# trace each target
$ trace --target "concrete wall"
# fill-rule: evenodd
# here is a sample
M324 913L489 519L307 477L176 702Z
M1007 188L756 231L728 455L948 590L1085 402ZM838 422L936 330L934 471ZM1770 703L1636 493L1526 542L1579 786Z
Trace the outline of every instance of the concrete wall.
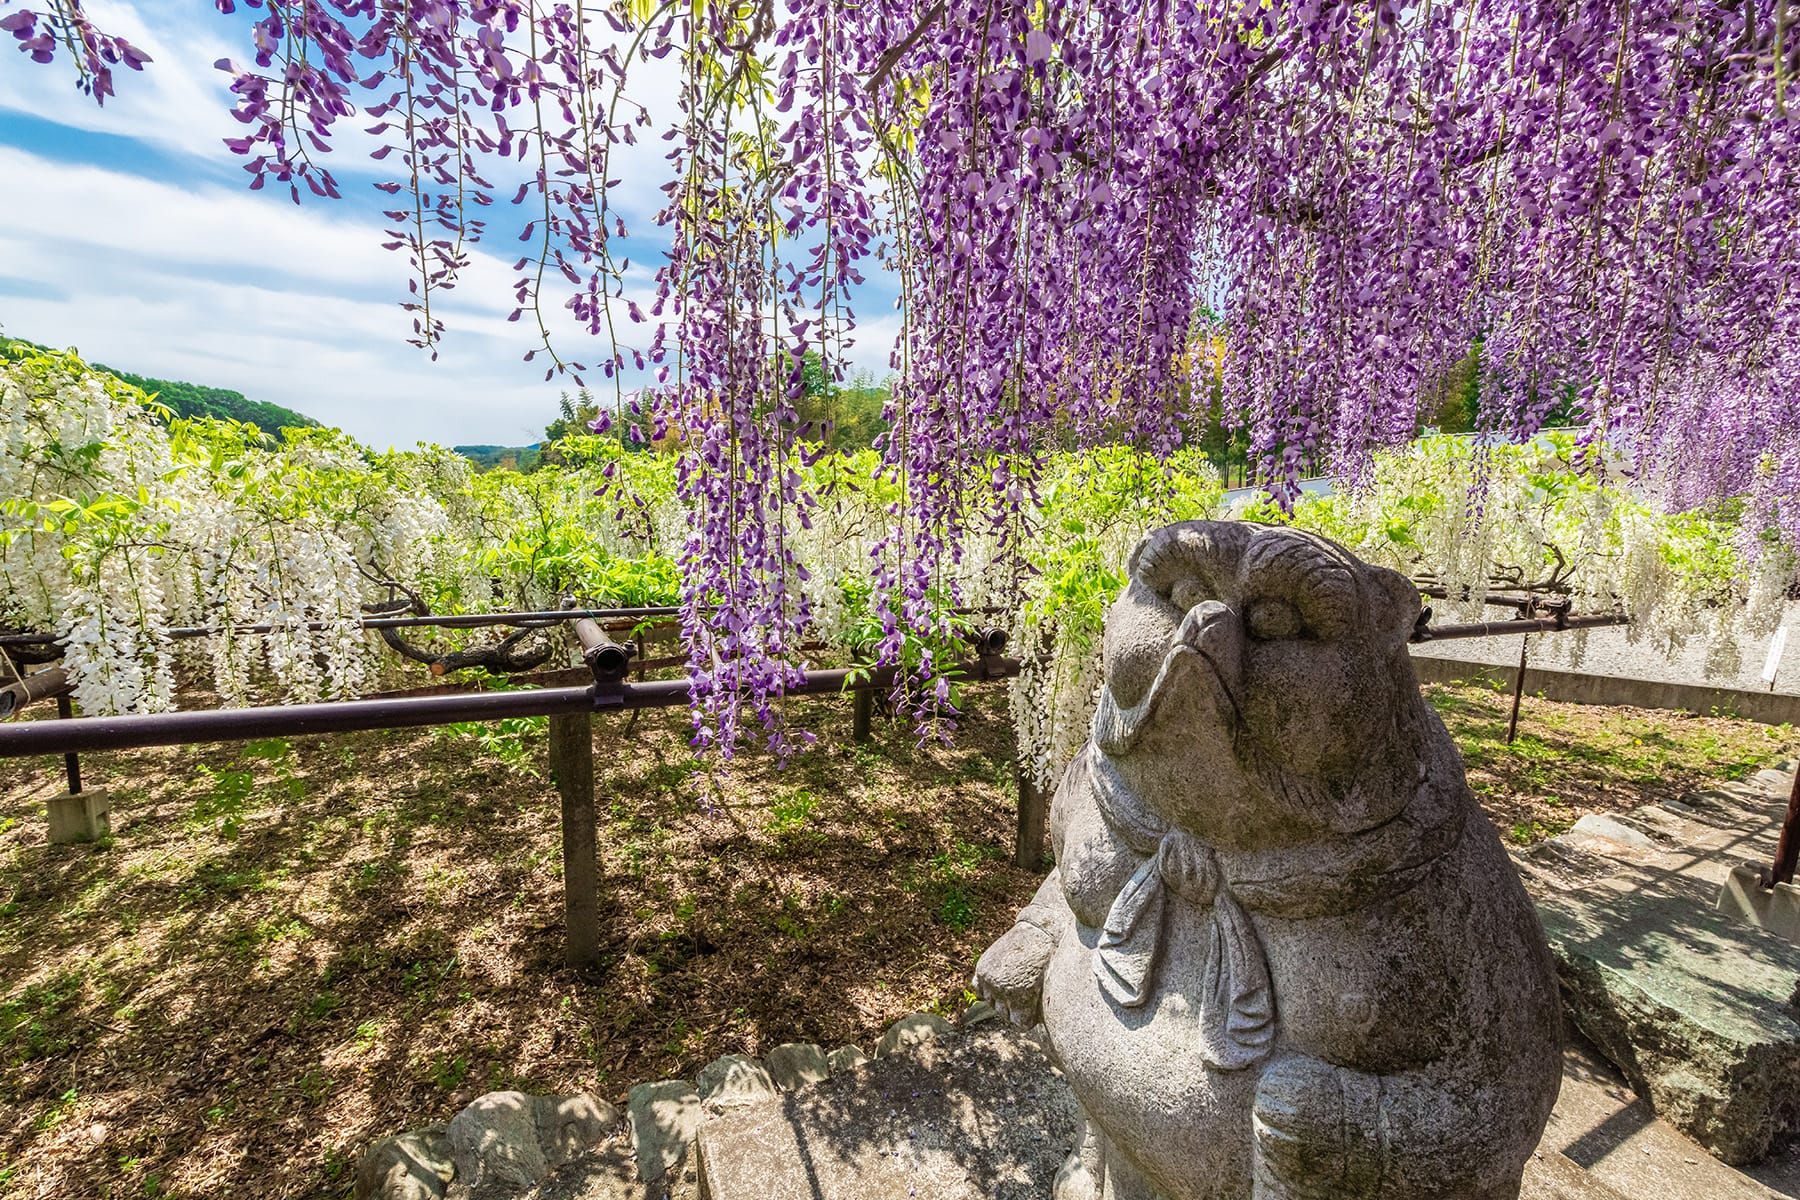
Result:
M1671 653L1641 632L1634 641L1630 628L1608 627L1585 631L1529 635L1529 664L1554 671L1740 692L1800 696L1800 605L1791 606L1784 619L1789 631L1772 690L1760 677L1772 639L1765 637L1744 641L1738 648L1738 663L1735 671L1720 671L1717 663L1709 663L1703 639L1696 635L1684 649ZM1519 659L1521 636L1504 636L1421 644L1412 648L1416 659L1439 658L1460 662L1506 667L1508 680Z
M1700 715L1726 715L1768 723L1800 725L1800 695L1788 692L1713 687L1701 684L1583 673L1528 665L1525 682L1526 692L1552 700L1580 703L1683 710ZM1414 665L1421 682L1447 682L1479 679L1512 685L1517 665L1517 638L1495 638L1482 641L1510 645L1513 657L1508 665L1444 657L1445 650L1473 642L1443 643L1431 647L1414 647ZM1428 648L1435 653L1421 653Z

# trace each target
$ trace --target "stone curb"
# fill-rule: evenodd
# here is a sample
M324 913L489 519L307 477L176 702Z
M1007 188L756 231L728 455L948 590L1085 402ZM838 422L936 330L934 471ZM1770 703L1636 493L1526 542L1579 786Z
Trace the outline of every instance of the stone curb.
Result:
M859 1046L844 1045L829 1052L813 1043L788 1043L773 1048L764 1060L741 1054L726 1054L703 1067L693 1081L672 1078L631 1087L624 1112L592 1095L537 1097L514 1092L488 1093L470 1102L449 1122L380 1139L369 1146L359 1160L355 1200L663 1200L690 1200L698 1193L693 1149L706 1116L820 1083L872 1060ZM877 1042L874 1058L902 1054L919 1045L953 1036L1000 1017L992 1005L977 1001L952 1022L934 1013L913 1013L892 1023Z

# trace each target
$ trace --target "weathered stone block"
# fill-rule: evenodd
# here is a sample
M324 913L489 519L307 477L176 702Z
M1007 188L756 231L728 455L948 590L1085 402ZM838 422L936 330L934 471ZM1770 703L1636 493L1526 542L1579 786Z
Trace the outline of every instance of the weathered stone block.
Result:
M61 793L48 801L49 824L49 841L54 844L91 841L110 835L110 798L107 790L90 788L78 793Z
M455 1168L449 1194L450 1200L509 1200L536 1184L553 1168L598 1147L621 1126L618 1112L610 1104L589 1095L534 1096L510 1091L485 1094L470 1103L450 1123L446 1132Z
M831 1074L827 1055L819 1045L807 1043L789 1043L774 1048L765 1058L766 1067L778 1086L789 1091L826 1080Z
M981 1023L997 1019L1002 1015L996 1007L988 1001L978 1000L963 1011L959 1018L959 1024L962 1029L970 1029Z
M436 1125L423 1130L407 1132L381 1139L370 1146L359 1159L354 1193L356 1200L441 1200L453 1173L452 1150L443 1125Z
M707 1118L698 1143L703 1195L712 1200L998 1200L1044 1200L1078 1130L1073 1098L1038 1049L1017 1031L992 1025L960 1037L926 1041L810 1087Z
M875 1058L882 1058L899 1050L919 1045L925 1042L951 1035L955 1032L955 1027L942 1017L927 1013L919 1013L902 1018L891 1025L880 1040L875 1051Z
M1757 770L1751 777L1751 784L1769 793L1786 796L1793 786L1795 779L1795 772L1793 768L1777 768Z
M701 1070L696 1081L703 1107L711 1113L775 1095L777 1090L769 1072L756 1058L729 1053L716 1059Z
M538 1142L549 1165L553 1168L592 1151L615 1133L622 1131L622 1116L613 1105L591 1094L580 1093L571 1095L533 1097Z
M845 1045L831 1051L827 1059L828 1067L832 1075L851 1070L863 1063L870 1061L869 1056L855 1045Z
M1800 978L1800 947L1697 902L1689 893L1597 885L1592 889L1540 896L1539 910L1558 968L1566 1009L1573 1020L1660 1115L1727 1163L1742 1164L1763 1157L1776 1137L1800 1126L1800 1015L1792 1005Z
M628 1095L627 1108L640 1181L653 1182L662 1179L683 1161L698 1134L702 1119L701 1101L698 1092L684 1080L669 1080L635 1086Z
M1587 814L1578 819L1570 832L1574 836L1601 839L1627 849L1655 851L1659 848L1657 843L1642 829L1619 817L1609 814Z

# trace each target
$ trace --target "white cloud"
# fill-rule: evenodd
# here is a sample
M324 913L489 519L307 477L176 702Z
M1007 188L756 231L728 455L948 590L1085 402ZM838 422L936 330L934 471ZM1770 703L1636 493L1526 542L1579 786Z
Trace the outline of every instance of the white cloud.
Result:
M141 373L235 389L335 424L373 445L530 441L548 420L567 381L543 382L543 366L520 361L536 343L533 317L510 324L518 213L503 203L492 214L493 247L475 253L459 287L433 305L450 329L438 362L405 344L412 321L398 306L410 270L403 255L383 251L381 207L358 188L348 201L294 204L273 189L255 194L207 169L196 182L168 182L110 167L59 161L0 145L0 178L7 181L7 220L0 227L0 321L13 336L79 348L86 356ZM245 48L226 41L241 28L189 0L89 0L87 9L101 27L124 35L156 59L142 74L119 72L118 96L101 109L69 87L67 66L0 60L0 131L8 109L74 129L121 135L152 146L178 163L236 165L219 140L242 132L228 112L227 76L211 67L217 57L244 57ZM634 230L629 292L648 309L662 233L648 218L660 200L667 145L651 132L636 147L620 148L609 173L621 181L617 198ZM897 321L873 295L866 295L852 363L884 374ZM658 123L673 114L676 77L670 61L634 64L633 94L647 101ZM595 342L554 307L551 330L560 352L575 359L595 355ZM342 167L378 172L359 152L370 141L357 122L346 123ZM643 342L649 331L622 319L621 336ZM892 281L876 277L872 289L886 291Z
M0 108L18 111L71 128L129 137L188 155L216 158L225 155L220 138L241 135L242 127L230 115L229 77L211 67L218 58L242 55L242 48L227 43L228 26L210 7L187 0L131 4L110 0L89 0L82 7L100 30L122 36L154 59L141 73L115 67L115 95L102 107L72 86L73 70L65 55L49 66L36 66L14 52L10 41L4 46L9 60L0 71Z
M520 361L534 340L527 321L509 324L511 265L487 253L475 254L462 286L439 300L450 334L438 363L405 344L411 320L391 299L404 294L405 260L380 248L379 227L212 184L187 190L122 172L59 163L0 147L0 170L16 198L0 238L0 274L34 286L0 290L0 319L16 337L79 347L85 355L142 373L237 389L254 398L293 407L379 446L427 439L445 442L519 441L548 421L562 383L543 383L541 369ZM563 353L577 358L594 344L557 310L553 332Z

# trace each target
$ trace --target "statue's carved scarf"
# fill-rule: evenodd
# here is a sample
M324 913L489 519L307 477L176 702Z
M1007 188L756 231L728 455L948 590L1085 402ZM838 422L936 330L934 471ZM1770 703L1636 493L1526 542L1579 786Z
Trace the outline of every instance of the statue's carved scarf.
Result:
M1219 1070L1240 1070L1260 1063L1271 1050L1276 1028L1272 983L1266 958L1247 910L1295 919L1340 914L1395 895L1413 886L1461 841L1465 813L1456 789L1433 786L1429 771L1422 767L1415 800L1397 817L1367 831L1334 836L1331 869L1320 870L1315 846L1299 846L1221 856L1200 840L1172 825L1128 788L1107 756L1090 745L1073 766L1082 773L1108 826L1144 860L1114 900L1101 931L1093 971L1107 995L1124 1007L1141 1007L1154 993L1170 891L1194 904L1208 919L1208 949L1198 994L1201 1051L1206 1061Z
M1254 928L1224 883L1214 851L1190 835L1169 826L1137 802L1119 803L1129 797L1099 755L1089 755L1090 778L1106 819L1132 849L1148 856L1117 896L1107 917L1094 961L1094 971L1106 993L1124 1007L1139 1007L1151 996L1161 953L1165 911L1170 890L1210 912L1206 961L1200 985L1199 1040L1205 1062L1220 1070L1240 1070L1259 1064L1269 1053L1276 1029L1268 966Z

